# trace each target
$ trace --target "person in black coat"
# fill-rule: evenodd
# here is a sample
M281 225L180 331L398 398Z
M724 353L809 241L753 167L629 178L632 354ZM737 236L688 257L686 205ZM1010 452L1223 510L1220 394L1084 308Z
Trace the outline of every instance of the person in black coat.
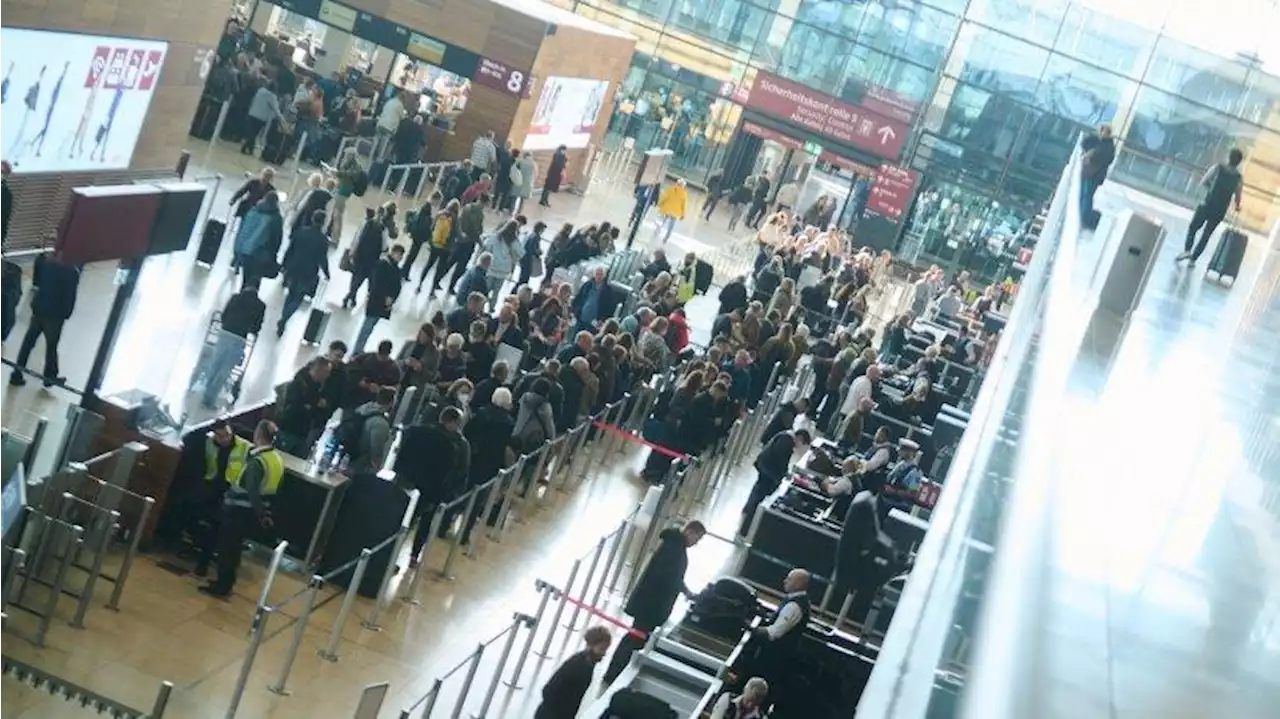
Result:
M718 314L724 315L736 310L744 312L748 305L748 294L743 276L738 276L725 285L720 292L718 298L720 303Z
M778 434L792 429L797 417L808 412L808 398L801 397L791 402L781 404L767 425L761 436L761 444L765 445Z
M535 712L534 719L573 719L578 714L582 702L593 680L595 667L607 654L612 641L609 630L601 626L595 626L586 630L584 637L586 648L573 655L558 668L542 689L542 700Z
M276 331L277 337L282 336L287 322L300 307L305 297L315 295L319 287L319 279L322 273L327 282L330 278L328 262L328 240L323 230L325 213L322 209L313 213L313 221L300 228L292 237L281 264L281 272L287 289Z
M762 501L776 490L790 470L791 459L797 450L803 452L813 440L808 430L802 430L780 432L772 437L760 452L755 461L757 478L742 513L738 536L747 536L755 517L757 508Z
M663 249L658 249L654 251L652 261L644 267L641 271L642 276L646 282L652 280L663 272L671 272L671 266Z
M326 357L316 357L297 372L285 390L283 399L275 414L279 432L276 438L276 448L299 457L307 457L311 446L308 442L313 430L325 417L323 388L331 369L331 362Z
M540 205L544 207L550 207L549 199L550 193L557 193L560 188L567 163L567 149L566 145L560 145L556 150L548 166L540 201Z
M422 205L416 212L411 222L407 222L405 229L410 238L410 248L402 267L402 277L405 282L409 281L410 271L424 245L429 245L432 239L434 227L434 219L433 208L438 207L442 197L438 191L432 194L428 202ZM428 271L429 267L424 269L423 276Z
M34 263L31 304L32 314L28 328L22 339L10 381L10 385L19 386L25 384L24 369L36 342L41 336L45 338L44 387L51 387L65 380L59 374L58 346L64 323L74 312L81 270L77 266L63 261L60 251L50 258L43 255L38 256Z
M469 469L469 445L460 432L462 413L455 407L447 406L441 411L438 423L411 425L405 428L394 468L397 476L421 492L416 511L419 520L413 541L410 566L417 567L419 556L429 537L430 525L436 506L451 499L453 495L453 478L461 471L464 476Z
M632 617L632 627L645 635L664 624L669 616L680 593L692 598L692 594L684 584L684 575L688 565L687 550L697 544L706 533L705 525L694 519L681 528L666 528L659 535L659 544L636 582L624 608L625 612ZM643 645L645 640L629 633L621 639L604 676L605 685L612 683L627 665L633 652Z
M256 284L246 283L237 294L232 296L221 313L221 330L204 371L205 388L203 394L203 406L207 409L215 409L232 371L244 360L248 337L261 331L265 313L265 303L258 297Z
M398 232L394 219L395 207L391 202L379 209L367 208L365 221L359 231L354 247L350 249L351 279L349 290L343 301L343 308L356 306L357 292L366 280L370 278L383 257L385 236L394 239L398 237Z
M356 354L363 352L366 343L378 321L382 319L389 319L392 306L400 294L403 280L400 271L400 264L404 254L404 248L400 245L394 245L388 253L377 263L372 274L365 310L365 318L359 331L352 351Z
M533 275L533 265L535 260L543 257L542 243L547 224L541 220L533 224L532 229L525 237L523 241L523 252L519 261L519 274L516 286L521 286L527 284ZM543 276L544 278L551 273L545 271L545 262Z

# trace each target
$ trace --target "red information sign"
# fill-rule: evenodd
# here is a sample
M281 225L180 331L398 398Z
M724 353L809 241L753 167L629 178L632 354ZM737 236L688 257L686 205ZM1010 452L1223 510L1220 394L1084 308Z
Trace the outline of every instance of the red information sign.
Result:
M516 97L528 97L531 84L529 74L523 71L514 69L503 63L485 57L481 57L472 79L475 83L501 91Z
M890 164L883 164L877 171L869 193L866 210L880 215L893 222L899 222L911 199L913 190L918 178L917 172Z
M798 150L803 148L803 141L789 137L775 130L750 122L744 122L742 128L747 133L765 140L769 140L777 143L786 148Z
M836 98L766 72L758 72L747 99L748 107L773 116L781 118L815 133L886 158L896 159L901 153L908 130L907 122L875 112L864 106L854 106Z

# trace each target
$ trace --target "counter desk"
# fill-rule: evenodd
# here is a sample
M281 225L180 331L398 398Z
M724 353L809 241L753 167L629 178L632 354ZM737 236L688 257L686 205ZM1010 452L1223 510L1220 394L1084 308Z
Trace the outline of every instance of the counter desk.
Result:
M340 473L318 471L314 463L282 452L285 470L285 477L274 501L272 514L278 537L289 542L287 554L300 561L310 571L318 567L351 481L349 477Z

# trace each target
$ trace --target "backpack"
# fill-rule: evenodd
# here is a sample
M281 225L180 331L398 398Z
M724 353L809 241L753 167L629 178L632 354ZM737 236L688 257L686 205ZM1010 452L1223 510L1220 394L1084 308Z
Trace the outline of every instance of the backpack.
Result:
M366 449L363 445L363 439L366 422L377 414L363 414L352 411L350 415L343 418L338 428L339 443L344 452L354 461L360 457Z
M368 190L370 177L367 172L361 169L352 178L352 195L359 197L363 197Z

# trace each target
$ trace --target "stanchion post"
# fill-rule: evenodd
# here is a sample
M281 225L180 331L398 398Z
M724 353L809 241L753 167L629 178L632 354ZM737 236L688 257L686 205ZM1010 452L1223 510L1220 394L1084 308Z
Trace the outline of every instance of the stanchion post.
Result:
M420 719L430 719L431 715L438 700L442 688L443 680L439 678L436 678L430 691L427 696L423 712Z
M251 629L250 642L235 686L232 695L231 702L225 715L225 719L234 719L241 701L258 651L264 636L267 623L273 610L270 606L259 605L255 613Z
M402 599L405 603L415 604L419 603L416 597L421 580L425 572L423 565L428 549L438 533L447 505L442 503L437 504L428 525L428 535L417 558L417 566L414 570L414 576L411 582L406 595Z
M154 509L155 499L149 496L144 498L142 510L137 523L134 528L130 543L123 560L115 581L112 593L107 605L110 609L118 611L121 597L134 560L137 554L143 528L147 525L149 516Z
M101 534L95 553L91 568L83 586L78 604L71 625L77 628L84 628L84 619L93 596L95 585L101 573L103 561L108 550L111 538L118 526L120 514L116 511L111 511L108 516L109 521L102 527Z
M165 713L174 686L172 682L168 681L163 681L158 691L152 706L151 712L147 715L147 719L162 719Z
M558 449L562 444L564 440L560 437L543 445L541 449L542 455L539 459L530 489L535 493L536 505L539 509L544 508L549 501L552 490L551 483L552 477L548 478L547 487L539 497L536 493L538 486L541 482L543 477L548 471L548 467L557 455Z
M339 658L337 651L345 624L354 606L356 594L366 572L372 553L368 547L362 550L338 613L331 630L327 646L318 653L320 657L331 662L336 662Z
M450 548L442 569L438 572L436 577L437 581L451 581L454 579L453 570L461 541L462 531L455 533L451 541ZM467 496L467 500L463 516L465 521L470 515L476 501L477 490L472 490Z
M530 455L522 454L520 458L507 470L508 474L507 481L503 493L503 499L499 513L494 526L489 528L488 537L491 542L500 542L503 529L505 528L507 519L513 504L516 500L516 487L522 483L526 464Z
M576 626L577 620L582 610L581 603L585 603L597 570L605 545L605 538L601 537L597 542L578 601L575 605L573 613L566 627L573 630ZM571 587L565 591L572 591Z
M606 584L617 555L626 525L626 520L623 520L615 531L609 535L612 539L605 564L601 571L599 580L591 600L591 606L598 607Z
M489 489L479 522L487 524L495 509L498 497L503 493L503 485L510 475L510 469L505 469L498 472L492 481ZM473 550L479 543L479 539L474 535L478 534L473 530L473 537L472 546ZM483 534L488 539L492 540L493 528Z
M560 591L560 600L552 620L543 646L537 656L544 658L548 657L553 639L566 606L569 593L575 581L581 565L581 559L576 559L572 567L565 590Z
M76 553L80 550L83 540L84 529L78 525L70 525L69 537L43 612L37 629L36 640L36 646L45 647L45 638L53 619L57 603L62 594L68 570ZM55 531L58 527L58 523L51 519L47 531ZM39 565L33 565L29 572L36 572L40 569Z
M269 691L279 695L286 696L290 694L286 687L288 678L304 637L310 617L314 609L318 593L324 581L322 577L314 574L310 581L305 597L302 611L296 620L292 639L286 654L285 660L276 683L268 687Z
M460 719L471 687L473 683L486 646L485 644L481 643L474 652L452 713L451 715L452 719Z
M616 562L613 566L613 568L608 584L611 592L616 590L617 582L621 574L622 569L626 564L629 554L630 547L634 538L635 532L635 527L633 522L629 520L624 520L624 535L619 539L620 547Z
M229 100L222 103L204 158L203 163L203 167L208 169L211 165L212 152L217 142L221 139L221 135L230 107L230 102Z
M531 621L531 617L516 612L511 626L509 634L504 645L479 712L477 716L482 718L488 716L489 709L500 682L520 627Z
M281 540L274 549L273 553L263 585L258 602L258 606L266 606L268 603L269 593L272 588L286 549L288 545L287 540Z
M529 625L529 632L522 650L509 680L505 681L504 685L516 690L520 689L519 680L528 656L532 649L532 645L550 599L551 591L548 584L537 579L537 587L540 597L538 608Z

